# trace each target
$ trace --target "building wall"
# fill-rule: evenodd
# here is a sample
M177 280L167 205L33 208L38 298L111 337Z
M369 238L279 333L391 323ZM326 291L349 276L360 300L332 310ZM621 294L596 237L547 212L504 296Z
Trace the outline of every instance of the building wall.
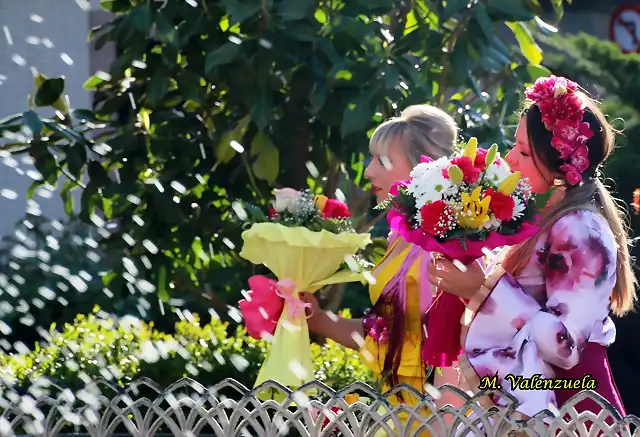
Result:
M112 46L97 53L92 50L87 40L88 32L91 27L107 21L109 16L105 11L99 10L99 0L94 0L91 5L80 0L0 0L0 118L28 109L26 97L34 92L33 71L38 71L50 77L63 75L66 79L66 90L73 108L91 108L91 94L83 90L82 86L86 79L98 69L107 69L114 54ZM43 215L49 218L65 218L64 210L58 195L44 191L34 198L35 202L28 203L25 194L32 181L28 174L34 167L20 158L0 157L4 165L0 165L0 236L11 232L15 223L23 217L26 209L37 211L35 204L39 205Z

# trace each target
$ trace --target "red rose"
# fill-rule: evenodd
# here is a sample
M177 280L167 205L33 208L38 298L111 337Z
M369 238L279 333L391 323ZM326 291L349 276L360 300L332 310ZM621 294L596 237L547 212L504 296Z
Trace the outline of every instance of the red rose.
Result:
M268 217L269 219L273 219L277 217L278 215L275 209L273 208L269 208L268 213Z
M486 156L488 152L488 150L482 148L478 148L474 162L474 167L475 167L481 171L485 170L486 164Z
M434 236L444 236L449 229L449 223L454 217L454 212L451 207L441 200L436 201L425 205L420 209L420 214L422 219L421 228L425 233Z
M452 159L450 164L458 166L462 170L463 174L463 181L472 184L476 182L482 169L477 168L471 158L464 156L459 156Z
M491 196L491 200L489 206L496 218L502 221L507 221L513 218L515 203L514 199L511 197L502 193L494 191L493 189L487 189L484 193L484 197Z
M322 214L325 219L331 218L335 219L350 218L350 213L348 207L345 203L335 199L327 199L326 203L323 210Z

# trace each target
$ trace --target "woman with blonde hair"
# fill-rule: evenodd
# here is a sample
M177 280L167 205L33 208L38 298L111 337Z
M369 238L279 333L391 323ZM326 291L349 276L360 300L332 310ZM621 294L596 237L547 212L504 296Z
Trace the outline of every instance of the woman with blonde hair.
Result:
M430 270L430 280L443 290L469 300L462 337L463 348L462 371L471 389L477 389L480 377L497 375L497 382L520 402L516 410L525 417L530 417L552 405L560 407L572 396L583 389L593 389L625 415L624 409L608 363L606 349L615 339L615 327L608 313L623 315L634 308L637 282L631 268L626 229L622 215L611 195L599 179L599 170L614 148L613 130L595 102L579 91L575 82L552 76L540 79L525 92L527 106L518 127L515 145L506 158L511 167L529 179L533 193L544 193L557 188L541 217L539 233L527 242L509 249L488 275L477 265L469 265L464 273L445 260L439 260L441 270ZM591 400L576 404L576 410L599 413L601 408ZM510 374L522 377L523 385L518 386ZM547 380L564 379L559 385Z
M363 361L382 381L386 390L400 383L408 384L424 394L427 374L427 367L421 358L425 337L426 321L423 316L432 300L432 290L426 274L431 264L429 253L390 234L390 245L385 255L372 272L376 281L368 287L373 307L363 319L345 319L321 310L314 296L307 293L301 293L301 299L312 305L308 322L311 331L332 339L352 349L360 350ZM386 121L377 128L370 141L371 161L364 174L371 182L372 189L379 202L385 200L393 183L399 180L407 180L412 169L425 156L435 159L451 154L455 145L458 131L455 121L442 110L426 105L415 105L405 109L400 116ZM440 372L435 375L435 385L458 384L458 372L451 367L458 354L459 346ZM389 400L395 404L402 403L414 406L417 402L417 398L405 395L393 396ZM437 350L434 355L443 356ZM454 398L448 403L456 403Z

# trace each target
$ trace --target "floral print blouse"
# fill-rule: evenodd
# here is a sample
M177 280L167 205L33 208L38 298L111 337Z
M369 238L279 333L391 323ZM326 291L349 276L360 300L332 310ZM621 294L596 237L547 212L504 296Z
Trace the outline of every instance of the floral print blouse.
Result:
M472 390L476 390L480 377L497 375L503 391L512 394L519 402L518 412L530 417L552 405L557 407L554 390L513 390L510 380L504 379L509 373L527 378L539 373L544 378L553 378L553 365L563 369L570 369L578 363L581 351L588 341L607 346L615 340L615 326L609 317L611 293L616 282L616 259L617 253L615 239L605 219L596 213L588 210L578 210L561 217L537 243L535 252L525 269L515 278L498 268L489 277L487 286L469 304L463 322L462 344L466 355L461 367Z

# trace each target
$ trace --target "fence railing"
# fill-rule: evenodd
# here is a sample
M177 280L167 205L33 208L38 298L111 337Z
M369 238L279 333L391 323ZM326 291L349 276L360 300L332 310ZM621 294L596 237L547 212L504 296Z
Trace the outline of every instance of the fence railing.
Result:
M527 421L519 421L514 413L516 400L498 391L488 391L472 396L453 386L444 386L425 397L409 386L399 386L383 395L364 383L355 383L337 392L317 380L293 392L275 382L269 382L256 389L249 389L229 378L211 387L206 387L191 379L184 378L164 389L149 379L140 379L123 389L103 381L90 382L84 389L76 392L43 382L35 384L22 394L5 388L0 397L0 436L90 436L94 437L123 436L147 437L154 436L220 436L339 436L357 437L392 436L507 436L511 435L618 436L640 435L636 428L640 421L636 416L623 417L605 400L595 393L587 391L578 394L558 411L545 410ZM438 409L433 398L448 393L454 394L465 404L458 408L448 406ZM603 408L598 414L576 412L575 404L589 398ZM506 400L506 406L483 408L481 401L490 395ZM394 406L388 399L399 393L407 404ZM420 400L417 405L410 407L411 399Z

